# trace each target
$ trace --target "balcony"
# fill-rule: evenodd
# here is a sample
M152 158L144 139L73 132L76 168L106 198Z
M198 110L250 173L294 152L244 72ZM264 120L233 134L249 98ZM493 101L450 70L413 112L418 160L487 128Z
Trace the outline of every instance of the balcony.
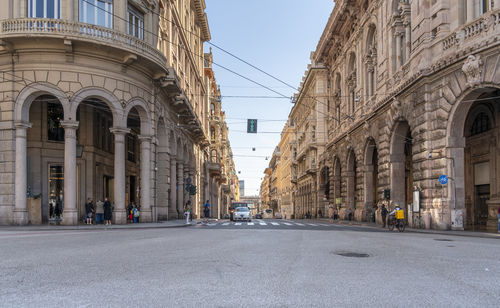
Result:
M108 28L95 25L59 19L29 18L21 18L17 19L8 19L0 21L0 37L3 39L22 37L22 38L31 37L58 38L66 40L72 40L85 41L89 43L96 44L107 45L112 48L118 48L144 58L159 66L163 71L167 71L167 61L164 55L155 47L145 41L124 33Z
M206 166L208 170L208 172L212 177L217 176L221 176L221 165L220 163L212 162L206 162Z

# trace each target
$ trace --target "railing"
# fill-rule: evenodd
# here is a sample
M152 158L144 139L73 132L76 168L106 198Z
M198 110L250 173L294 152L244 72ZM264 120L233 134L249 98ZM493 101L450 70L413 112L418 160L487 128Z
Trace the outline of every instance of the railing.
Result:
M500 10L493 10L495 11L490 11L478 18L469 23L462 26L458 30L451 34L443 40L443 50L446 50L459 44L464 41L469 40L480 35L491 28L497 27L500 23Z
M156 63L166 68L166 58L160 51L148 43L133 36L108 28L90 24L57 19L26 18L20 19L9 19L0 21L0 37L9 36L15 34L23 34L58 35L72 39L69 36L88 39L116 45L132 51L142 56L151 55Z

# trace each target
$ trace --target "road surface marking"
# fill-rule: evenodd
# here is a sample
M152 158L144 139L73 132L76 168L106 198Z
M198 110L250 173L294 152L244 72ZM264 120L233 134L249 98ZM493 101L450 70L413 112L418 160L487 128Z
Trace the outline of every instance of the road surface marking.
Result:
M294 223L297 225L302 226L306 226L304 224L298 223Z
M313 226L319 226L316 224L308 223L308 225Z
M255 224L252 222L248 222L247 225L253 226Z
M317 225L324 226L328 226L330 225L324 224L319 224Z
M271 224L276 226L280 224L279 223L273 222L271 222Z
M260 225L266 225L268 224L264 222L260 222Z
M229 222L226 222L221 225L226 226L230 224Z
M293 224L289 223L285 223L287 222L283 223L288 226L291 226Z
M242 225L242 223L241 222L237 222L237 223L234 224L238 226Z

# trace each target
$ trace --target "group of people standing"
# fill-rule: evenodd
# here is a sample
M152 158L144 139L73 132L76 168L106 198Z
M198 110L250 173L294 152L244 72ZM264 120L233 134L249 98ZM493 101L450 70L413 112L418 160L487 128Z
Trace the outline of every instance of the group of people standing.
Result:
M94 204L92 198L88 198L87 202L85 205L85 209L86 219L85 223L90 225L94 223L92 221L95 216L95 223L100 224L111 225L112 213L112 206L110 202L107 197L103 201L99 200L94 207Z
M192 215L193 217L191 202L192 201L188 200L184 208L184 214L186 218L186 223L188 224L191 220L192 222ZM210 216L210 204L208 199L204 205L203 211L203 215L205 219L205 221L208 221L208 219Z
M132 223L137 223L139 222L140 212L139 208L132 202L127 208L127 212L129 221Z

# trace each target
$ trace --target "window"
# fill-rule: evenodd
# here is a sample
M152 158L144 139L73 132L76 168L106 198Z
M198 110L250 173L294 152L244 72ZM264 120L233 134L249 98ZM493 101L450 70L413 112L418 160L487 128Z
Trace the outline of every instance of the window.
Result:
M128 8L128 34L129 34L136 37L140 39L144 39L144 14L143 14L133 7L134 6L129 5Z
M53 18L60 19L60 0L28 0L28 17L33 18Z
M127 144L126 142L127 148L127 157L128 161L135 162L136 162L136 139L135 135L129 134L127 134Z
M489 119L489 118L484 112L480 112L476 117L472 125L471 130L471 136L483 133L491 129L491 125Z
M64 129L60 123L63 118L63 108L61 104L55 103L47 103L47 118L48 140L53 141L64 141Z
M113 4L112 0L79 0L79 21L82 22L112 28L113 26L112 19L113 21Z

